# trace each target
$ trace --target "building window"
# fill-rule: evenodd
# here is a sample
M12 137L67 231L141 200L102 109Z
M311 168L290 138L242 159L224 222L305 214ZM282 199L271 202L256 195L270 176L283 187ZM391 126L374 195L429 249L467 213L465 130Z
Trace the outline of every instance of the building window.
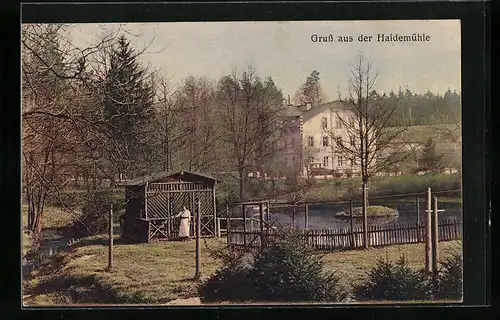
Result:
M314 147L314 137L310 136L308 138L308 146L310 147Z
M350 165L352 166L356 165L355 164L354 158L351 158L350 161Z
M351 146L355 146L355 137L351 136L350 138L350 142Z
M330 157L326 156L324 157L323 158L323 165L325 168L329 166L329 158Z
M291 147L294 148L295 144L295 137L291 137Z
M339 168L340 167L344 166L343 165L343 158L342 156L338 156L337 159Z
M353 128L354 124L354 119L355 118L351 117L350 116L349 121L350 126L352 126Z
M338 129L342 128L342 122L339 116L337 116L336 119L336 128Z
M321 120L321 129L327 129L327 118L325 117L324 116Z
M323 136L322 141L323 146L328 147L329 145L329 141L328 136Z
M342 146L343 145L342 138L340 137L336 137L336 143L338 146Z

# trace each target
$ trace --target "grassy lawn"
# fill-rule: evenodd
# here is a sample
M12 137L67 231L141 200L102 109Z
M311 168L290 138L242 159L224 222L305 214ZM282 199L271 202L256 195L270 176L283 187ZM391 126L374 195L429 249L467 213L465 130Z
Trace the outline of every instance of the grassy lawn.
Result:
M195 242L167 242L131 245L122 244L117 240L114 249L114 268L112 273L105 272L107 264L107 254L106 239L102 237L92 237L57 255L52 262L35 271L31 279L26 279L24 286L24 294L31 296L23 301L27 305L90 304L94 303L107 304L162 304L175 299L195 297L197 293L197 282L193 279L195 268ZM333 253L327 253L322 257L328 270L336 270L347 287L364 279L367 271L376 264L376 259L387 257L391 260L397 260L401 252L416 269L424 266L424 244L411 244L381 248ZM214 260L209 256L207 248L219 248L225 245L225 239L213 238L201 242L202 262L202 279L210 275L220 266L219 262ZM445 257L452 250L461 250L459 242L441 242L441 258Z
M72 215L61 208L50 206L45 206L43 216L43 228L51 229L53 228L55 229L67 226L72 220ZM22 210L22 221L23 227L27 227L28 217L28 205L23 203Z
M28 305L45 305L67 303L74 301L81 303L149 303L153 304L164 303L177 298L186 298L196 296L197 292L196 287L197 283L193 278L195 270L195 242L167 242L134 245L120 244L119 239L114 247L114 265L113 272L109 273L105 271L107 264L107 252L106 239L95 237L88 239L65 252L58 254L52 264L48 264L33 273L33 279L28 279L25 284L25 294L34 295L24 302ZM201 270L203 278L213 273L219 264L209 257L206 244L211 248L221 247L224 243L221 239L208 239L201 242L202 262Z
M325 267L330 270L335 270L342 279L343 284L348 288L352 288L352 285L358 283L366 278L366 274L370 269L376 265L377 259L387 259L390 261L397 261L402 254L409 263L414 269L420 269L425 268L425 246L423 242L416 244L412 244L398 245L375 248L370 248L367 250L356 250L333 253L326 254L322 259L325 263ZM446 242L440 242L440 259L444 259L456 251L461 252L462 248L461 242L457 241L448 241Z

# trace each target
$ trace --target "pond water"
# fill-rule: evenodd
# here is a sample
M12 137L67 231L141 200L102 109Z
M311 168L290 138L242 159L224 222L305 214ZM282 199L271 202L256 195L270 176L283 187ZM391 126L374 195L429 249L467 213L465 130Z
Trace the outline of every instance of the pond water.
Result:
M43 229L42 232L43 240L40 246L39 252L34 260L27 260L24 256L22 266L23 275L32 271L42 262L66 248L68 244L68 240L60 235L57 231L50 229Z
M334 216L335 213L349 210L349 204L345 206L339 205L309 205L309 214L308 225L310 229L333 229L350 228L350 220L338 218ZM385 202L383 205L394 209L398 210L399 215L394 217L384 218L369 219L369 225L383 225L403 223L417 223L416 203L389 203ZM439 220L462 220L462 208L460 203L442 203L437 206L445 211L439 213ZM285 213L273 212L270 217L271 221L275 220L284 226L290 226L292 223L291 215ZM303 211L295 215L295 225L300 228L305 228L304 214ZM419 205L419 216L420 222L423 222L426 208L426 204L422 202ZM354 227L362 227L362 219L354 219ZM382 203L372 203L369 205L382 205ZM360 206L360 204L355 204L354 207Z

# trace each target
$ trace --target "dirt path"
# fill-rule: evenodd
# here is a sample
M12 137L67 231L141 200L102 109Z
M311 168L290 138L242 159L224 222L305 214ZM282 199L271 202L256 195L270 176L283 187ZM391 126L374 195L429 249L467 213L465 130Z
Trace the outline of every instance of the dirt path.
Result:
M165 305L201 305L201 302L199 297L195 297L191 298L183 299L178 299L170 301Z

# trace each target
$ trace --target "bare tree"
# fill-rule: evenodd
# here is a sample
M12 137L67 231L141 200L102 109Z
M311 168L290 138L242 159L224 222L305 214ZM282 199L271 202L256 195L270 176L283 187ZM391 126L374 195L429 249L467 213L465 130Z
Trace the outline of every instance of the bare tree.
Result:
M232 75L221 78L218 86L217 101L219 105L219 116L221 128L223 132L223 141L229 151L227 155L238 172L240 199L245 199L245 186L249 169L260 166L261 160L270 158L275 150L274 145L280 137L284 124L279 121L279 113L282 107L282 98L281 91L277 89L271 81L263 81L255 75L254 68L250 68L239 76L234 71Z
M311 169L311 165L314 163L316 155L319 153L319 149L316 147L307 146L303 146L302 151L300 167L301 169L305 169L306 175L306 176L308 180L312 178Z
M360 170L363 194L363 213L364 247L368 247L367 222L367 186L369 181L374 175L386 171L392 166L403 160L407 155L403 150L403 145L394 145L393 142L406 130L408 126L394 127L388 126L396 111L397 101L385 95L379 96L374 89L377 83L379 72L372 69L372 63L360 52L352 65L348 82L349 93L346 98L339 97L342 106L340 110L333 110L336 115L349 139L354 138L353 143L344 140L345 136L336 134L331 130L325 130L336 143L337 152L348 159L353 159Z
M82 73L85 56L82 52L78 60L74 58L62 38L64 30L64 25L23 25L21 34L22 52L21 66L22 74L22 148L23 188L25 199L28 204L28 229L36 233L40 232L43 225L43 217L45 201L49 195L55 193L67 183L67 177L71 168L75 163L74 149L76 145L71 143L74 137L71 124L68 120L67 115L73 104L72 94L74 90L71 81Z
M116 34L108 34L93 45L83 48L74 47L65 32L65 25L37 25L22 25L21 41L22 45L22 128L23 186L24 196L28 204L28 224L31 231L40 232L43 225L43 211L46 199L50 195L60 196L61 191L67 184L71 175L76 179L80 174L92 178L94 190L97 177L111 178L112 158L108 156L115 145L109 133L109 129L112 124L103 117L101 96L104 91L105 75L98 72L107 70L106 61L99 60L99 54L108 52L116 38Z
M220 160L218 150L221 133L217 126L217 122L215 104L215 92L213 84L208 80L204 78L197 78L190 76L184 80L183 85L178 91L175 102L178 113L177 117L180 121L179 126L185 134L183 138L184 147L179 151L182 159L182 166L190 170L198 170L205 171L210 169L217 165Z

